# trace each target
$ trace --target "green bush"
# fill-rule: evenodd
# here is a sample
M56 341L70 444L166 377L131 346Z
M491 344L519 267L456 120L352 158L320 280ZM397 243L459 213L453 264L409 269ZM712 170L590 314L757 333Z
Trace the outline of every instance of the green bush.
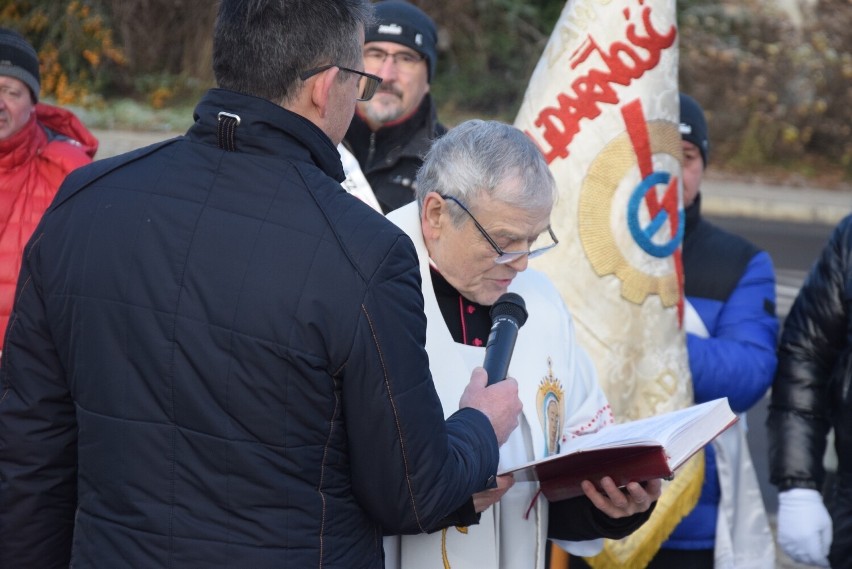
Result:
M730 5L706 1L684 2L679 13L680 43L680 87L701 101L708 115L714 159L723 166L746 172L769 167L782 171L789 170L852 179L852 106L848 105L852 97L852 41L847 31L852 25L852 10L847 3L836 0L821 0L797 27L787 15L773 10L764 3L751 1Z
M120 69L126 62L123 52L115 43L108 19L100 3L77 0L58 2L54 0L22 0L0 2L0 21L24 34L39 52L42 95L53 98L60 104L73 104L96 105L102 103L102 94L109 89L110 84Z
M677 0L681 89L695 96L704 106L710 122L713 163L721 167L743 171L793 171L835 180L852 182L852 11L848 0L815 0L798 24L762 0ZM171 0L0 0L0 21L24 33L40 52L43 94L65 104L97 107L107 100L132 99L157 111L191 106L199 93L213 83L210 63L216 2L175 2ZM533 70L564 7L565 0L411 0L432 16L439 28L438 72L431 86L443 121L450 125L473 115L513 121Z
M677 0L680 59L679 77L681 89L695 96L706 109L710 126L714 165L730 170L787 176L789 172L820 177L827 182L852 182L852 39L852 7L847 0L818 0L797 26L772 3L758 0ZM433 93L441 108L441 117L450 124L469 116L493 116L511 121L515 116L531 74L563 8L565 1L477 0L450 0L437 7L435 2L415 1L437 21L442 39Z

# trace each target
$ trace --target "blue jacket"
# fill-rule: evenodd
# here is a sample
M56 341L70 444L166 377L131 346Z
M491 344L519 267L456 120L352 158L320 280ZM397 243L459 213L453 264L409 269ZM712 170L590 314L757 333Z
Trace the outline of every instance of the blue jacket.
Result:
M740 237L729 233L711 224L700 216L700 197L687 209L683 253L686 297L697 311L709 333L709 337L704 338L691 334L687 334L687 348L696 404L727 396L733 411L743 414L761 399L771 384L776 366L776 344L779 325L775 312L775 274L770 256ZM713 447L709 445L706 449L705 479L698 504L690 514L682 520L663 547L674 549L710 549L714 547L720 490Z
M487 484L497 467L498 450L493 430L482 412L465 408L446 421L428 371L423 308L416 255L409 237L340 187L343 173L336 147L314 124L267 101L218 89L210 91L196 108L196 122L186 136L78 170L68 178L28 244L0 370L0 556L1 567L120 567L382 568L382 533L427 531ZM230 152L216 128L220 111L240 115Z

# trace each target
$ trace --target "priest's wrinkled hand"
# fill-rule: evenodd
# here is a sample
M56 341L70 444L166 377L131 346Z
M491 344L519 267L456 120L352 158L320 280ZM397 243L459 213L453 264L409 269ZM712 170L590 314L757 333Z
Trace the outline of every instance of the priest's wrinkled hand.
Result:
M647 511L656 500L660 497L662 489L662 479L654 479L643 483L633 482L628 483L624 489L618 487L610 477L603 477L597 487L590 480L583 481L581 485L585 494L599 510L612 518L623 518Z
M476 513L480 513L486 510L501 499L504 494L515 484L514 475L508 474L497 477L497 487L480 492L473 495L473 502Z
M473 370L470 380L461 397L459 408L472 407L482 412L490 421L494 430L499 446L502 446L519 423L519 416L523 408L522 403L518 396L518 384L514 378L508 377L504 380L487 387L487 372L480 366Z

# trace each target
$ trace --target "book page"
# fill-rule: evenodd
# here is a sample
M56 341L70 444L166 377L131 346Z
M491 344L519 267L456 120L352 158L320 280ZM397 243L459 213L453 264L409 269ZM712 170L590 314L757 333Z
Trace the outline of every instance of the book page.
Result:
M736 416L731 410L725 397L668 413L607 427L595 433L579 436L564 443L560 454L551 456L509 469L514 470L534 464L539 464L557 459L561 456L600 449L641 446L652 446L663 447L671 458L671 464L673 468L678 466L691 455L736 421Z
M565 453L588 449L640 444L657 444L667 448L677 434L685 430L694 431L694 435L699 439L711 438L718 433L705 433L700 419L708 415L716 415L718 408L731 414L726 397L712 401L667 413L609 427L595 433L578 437L569 441L564 445Z

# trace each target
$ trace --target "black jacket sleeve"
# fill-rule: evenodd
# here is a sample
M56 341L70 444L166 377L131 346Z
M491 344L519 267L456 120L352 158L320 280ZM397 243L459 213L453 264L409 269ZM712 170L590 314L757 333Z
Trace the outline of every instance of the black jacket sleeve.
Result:
M351 359L343 373L343 402L349 439L353 491L363 508L380 523L385 534L419 533L437 529L444 518L467 502L473 494L485 489L495 478L499 454L496 437L488 419L481 412L470 408L459 410L445 421L442 407L430 375L425 345L426 318L424 313L419 270L413 245L408 237L401 236L370 283L362 308L361 320ZM468 382L470 377L460 376L459 381Z
M852 358L850 342L849 319L852 302L852 215L841 221L807 277L786 319L779 347L779 362L772 389L771 403L767 420L769 439L770 480L782 490L794 487L820 489L824 478L823 458L833 418L839 446L846 448L852 416L849 412Z
M75 408L45 319L45 303L39 288L37 230L26 251L0 366L0 529L0 567L37 567L46 569L68 567L77 501L76 473L77 453L77 432Z
M600 538L620 539L629 535L641 526L648 519L655 508L656 502L645 512L624 518L616 519L608 516L596 508L592 502L585 496L549 503L548 538L572 541L582 541Z
M475 525L479 523L481 516L475 509L473 498L470 498L460 507L438 522L438 524L431 531L437 531L449 527L463 527Z

